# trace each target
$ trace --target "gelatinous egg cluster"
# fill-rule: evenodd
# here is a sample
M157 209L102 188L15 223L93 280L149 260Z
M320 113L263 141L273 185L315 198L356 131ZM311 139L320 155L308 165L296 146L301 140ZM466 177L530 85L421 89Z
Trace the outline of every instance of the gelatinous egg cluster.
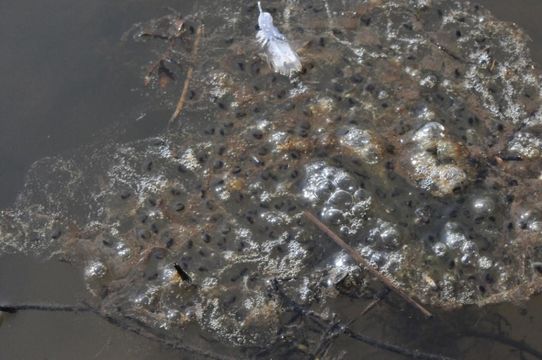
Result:
M448 308L526 298L542 288L542 118L539 76L530 59L525 36L515 26L498 21L477 5L447 1L394 0L362 2L335 2L326 9L317 1L289 2L282 16L270 6L274 18L292 41L304 44L300 52L304 70L292 79L272 73L253 40L257 7L201 9L199 15L208 26L200 67L195 66L191 95L179 125L162 136L129 143L86 148L74 156L43 159L32 167L16 208L2 213L0 249L39 250L59 254L81 266L97 307L107 317L133 322L160 335L185 340L183 329L196 328L201 335L244 346L271 346L289 321L283 316L284 298L331 313L344 292L371 284L366 273L356 268L346 254L302 216L304 211L311 211L396 284L423 303ZM194 42L188 31L183 47Z

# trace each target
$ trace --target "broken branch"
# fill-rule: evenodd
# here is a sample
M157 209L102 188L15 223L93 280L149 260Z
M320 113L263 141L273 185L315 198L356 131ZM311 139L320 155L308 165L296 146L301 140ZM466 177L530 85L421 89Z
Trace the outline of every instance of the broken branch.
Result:
M304 211L304 216L315 225L323 232L331 238L334 242L345 250L355 261L361 268L368 271L385 285L422 313L426 317L432 317L432 314L427 309L417 302L405 292L401 289L388 277L382 273L361 256L359 253L350 246L315 216L311 213L307 211Z

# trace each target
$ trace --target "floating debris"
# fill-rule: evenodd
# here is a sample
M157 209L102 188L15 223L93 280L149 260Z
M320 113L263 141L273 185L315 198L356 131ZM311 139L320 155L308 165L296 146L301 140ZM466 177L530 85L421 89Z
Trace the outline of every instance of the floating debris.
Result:
M297 54L292 48L285 36L273 25L273 19L271 14L262 10L261 4L258 0L259 15L258 20L259 29L256 36L259 43L266 51L267 59L274 71L284 75L290 76L297 72L301 71L302 67L300 60Z
M182 268L179 264L175 263L174 266L175 269L181 280L185 282L190 283L192 282L191 278Z

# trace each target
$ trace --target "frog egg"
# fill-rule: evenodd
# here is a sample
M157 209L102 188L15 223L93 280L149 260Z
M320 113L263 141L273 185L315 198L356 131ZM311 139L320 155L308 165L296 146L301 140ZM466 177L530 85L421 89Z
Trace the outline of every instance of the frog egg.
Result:
M333 187L332 183L329 180L321 178L317 178L313 179L310 179L303 190L303 197L312 202L316 202L321 199L326 198L329 194Z
M428 107L426 106L424 106L422 110L422 111L419 112L418 116L421 120L430 121L434 120L436 116L435 112Z
M329 269L329 273L327 276L327 282L326 282L329 287L334 286L347 276L355 267L352 262L349 256L344 252L339 252L333 260Z
M461 247L461 251L462 255L461 258L461 262L465 265L475 265L478 255L478 251L477 247L475 243L471 241L466 241Z
M493 199L489 197L482 196L473 199L471 205L472 210L475 215L480 216L488 216L492 214L495 210L495 203Z
M330 208L326 207L327 208L324 208L321 214L322 218L323 221L330 224L339 224L341 221L343 217L343 213L339 210L334 208Z
M482 269L486 270L490 269L493 265L493 261L487 257L485 256L483 256L479 258L478 262L478 266Z
M462 247L467 241L466 236L461 232L457 223L453 222L448 222L445 226L441 237L441 241L446 244L447 247L453 249L458 249Z
M347 209L351 206L352 202L352 195L346 191L342 190L339 189L334 192L326 202L326 205L331 206L335 208L342 209Z
M523 132L519 132L514 135L514 137L508 145L509 150L513 153L517 154L525 158L532 159L540 157L542 153L542 140L530 133Z
M93 280L97 280L103 278L107 273L107 269L105 265L101 262L99 261L94 261L89 263L86 267L84 271L84 275L87 280L88 281Z
M436 256L441 257L445 255L446 255L447 249L447 245L442 242L438 242L433 245L433 250Z
M540 214L538 212L530 210L525 210L519 215L518 220L518 225L520 229L536 232L542 232L542 222Z
M339 253L339 254L335 259L334 264L334 268L340 269L342 270L348 265L349 261L348 257L343 253Z
M531 231L535 232L542 233L542 221L533 221L528 224L528 229Z
M420 85L429 88L434 88L437 84L438 80L436 76L431 74L429 74L421 79L420 81Z
M334 183L336 187L340 188L349 192L354 192L358 187L356 184L355 180L350 176L345 173L342 172L337 174L337 175L334 179Z
M148 288L142 293L137 294L136 296L132 298L132 302L137 305L145 307L149 307L156 303L159 300L160 288L159 288L155 286L152 286Z
M381 267L383 267L386 263L386 259L387 257L385 253L374 251L369 258L369 262L375 265L380 268Z
M377 222L377 226L369 231L369 234L366 240L379 248L396 248L399 244L399 233L397 229L394 224L378 219Z
M371 197L369 192L367 190L363 189L359 189L357 190L356 190L353 196L354 200L359 202L363 201L370 200Z
M117 255L120 257L125 258L129 256L131 252L130 251L130 250L124 243L120 242L116 245Z
M369 131L358 129L353 127L342 129L339 139L340 144L351 151L363 161L372 164L376 164L379 159L379 151L378 146L375 142L374 138Z
M421 128L413 135L412 140L417 143L418 143L421 148L426 149L432 147L436 141L443 139L445 135L444 134L445 129L444 126L437 122L429 122Z
M168 330L170 329L172 325L179 321L180 313L178 310L172 309L168 309L165 315L165 319L160 326L162 328Z
M179 277L176 271L172 266L167 266L169 267L164 267L161 272L161 277L162 281L166 283L169 282L173 282L177 279L179 278Z

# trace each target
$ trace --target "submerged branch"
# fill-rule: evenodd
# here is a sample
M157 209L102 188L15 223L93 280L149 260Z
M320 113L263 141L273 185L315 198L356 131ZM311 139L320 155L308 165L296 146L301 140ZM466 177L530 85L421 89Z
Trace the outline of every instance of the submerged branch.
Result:
M353 339L364 343L378 349L400 354L412 359L431 360L453 360L453 358L437 354L428 353L413 349L409 349L398 345L385 342L356 332L349 328L349 324L345 325L338 322L326 320L321 316L313 311L305 308L291 299L284 293L276 279L272 283L273 288L281 300L284 306L292 308L301 314L306 317L327 325L325 332L313 356L317 357L320 353L325 352L330 345L332 340L342 334L343 334Z

